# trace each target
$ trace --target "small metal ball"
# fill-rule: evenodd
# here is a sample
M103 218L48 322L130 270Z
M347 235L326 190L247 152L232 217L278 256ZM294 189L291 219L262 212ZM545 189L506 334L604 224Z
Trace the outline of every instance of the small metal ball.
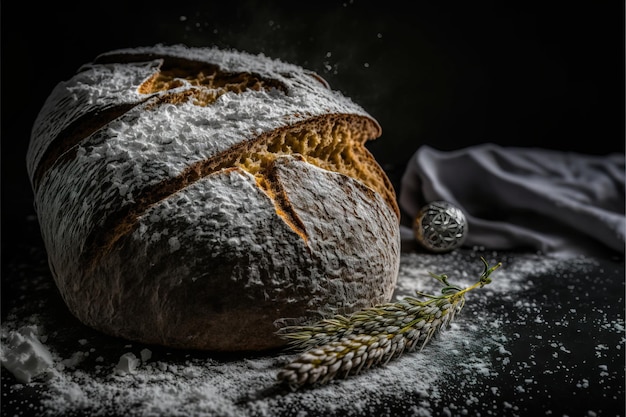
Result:
M414 233L417 240L424 248L434 252L443 252L450 251L457 248L462 245L467 236L468 228L465 216L459 208L452 204L445 201L434 201L423 207L418 213L415 219L413 226Z

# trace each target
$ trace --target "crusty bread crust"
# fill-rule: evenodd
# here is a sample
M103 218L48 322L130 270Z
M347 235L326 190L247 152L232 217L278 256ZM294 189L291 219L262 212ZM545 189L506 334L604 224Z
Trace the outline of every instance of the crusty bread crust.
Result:
M280 323L303 323L336 312L345 313L391 299L399 266L398 210L392 185L363 143L381 135L380 125L360 107L328 86L320 77L289 63L236 51L161 45L105 53L51 93L34 125L27 159L40 225L54 278L70 310L84 323L115 336L174 347L230 351L267 349L283 344L274 333Z

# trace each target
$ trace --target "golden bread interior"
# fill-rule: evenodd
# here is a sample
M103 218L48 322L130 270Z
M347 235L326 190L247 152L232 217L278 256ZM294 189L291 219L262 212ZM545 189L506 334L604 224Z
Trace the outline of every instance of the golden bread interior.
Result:
M285 130L280 132L270 140L258 142L248 150L240 155L233 164L256 176L258 185L266 190L270 188L265 174L278 156L299 154L307 162L326 170L340 173L358 180L379 193L391 207L395 209L395 196L386 176L370 154L362 145L363 139L346 120L321 120L311 126L296 130Z

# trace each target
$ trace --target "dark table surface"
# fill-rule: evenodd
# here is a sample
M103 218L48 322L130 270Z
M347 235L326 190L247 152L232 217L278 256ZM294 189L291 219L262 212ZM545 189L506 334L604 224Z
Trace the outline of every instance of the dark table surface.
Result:
M625 385L624 278L624 259L579 257L562 259L531 253L503 253L466 248L446 254L427 254L405 241L396 296L411 295L415 290L435 292L424 272L448 273L450 280L470 284L482 269L479 259L483 255L490 263L503 262L503 267L494 273L492 284L468 294L465 308L451 329L436 337L423 351L410 353L380 369L371 369L356 377L336 381L326 386L295 392L278 392L264 389L290 353L269 351L258 355L228 355L174 350L137 344L103 335L82 325L69 314L49 274L36 220L30 214L14 221L21 231L19 239L3 254L2 315L3 343L8 332L33 323L45 329L45 346L54 354L58 380L35 377L30 384L20 384L9 371L2 369L2 415L158 415L178 411L202 416L303 415L403 415L426 416L470 415L519 416L624 416ZM191 406L185 397L165 408L144 392L156 389L163 368L173 378L190 385L211 386L223 396L208 396L205 406ZM138 357L143 348L152 351L151 367L145 367L123 380L113 375L120 356L132 350ZM58 383L70 381L85 385L85 398L65 401L61 407L50 398L72 393ZM231 386L216 377L230 372ZM232 390L241 390L242 401L235 401ZM77 351L84 353L80 361L70 364ZM239 368L252 375L236 376ZM106 396L114 386L117 394Z

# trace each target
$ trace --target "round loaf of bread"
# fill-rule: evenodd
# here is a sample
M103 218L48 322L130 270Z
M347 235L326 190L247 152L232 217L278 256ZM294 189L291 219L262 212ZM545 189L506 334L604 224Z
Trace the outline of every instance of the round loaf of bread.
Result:
M400 252L399 213L392 184L364 144L382 134L379 124L356 103L330 87L321 77L303 68L263 56L213 48L190 48L179 44L117 50L102 54L52 91L34 124L27 156L28 171L34 192L36 210L54 279L70 311L82 322L105 333L140 342L182 348L224 351L260 350L281 346L284 342L275 335L278 327L288 324L302 324L336 313L344 314L391 299L398 273Z

